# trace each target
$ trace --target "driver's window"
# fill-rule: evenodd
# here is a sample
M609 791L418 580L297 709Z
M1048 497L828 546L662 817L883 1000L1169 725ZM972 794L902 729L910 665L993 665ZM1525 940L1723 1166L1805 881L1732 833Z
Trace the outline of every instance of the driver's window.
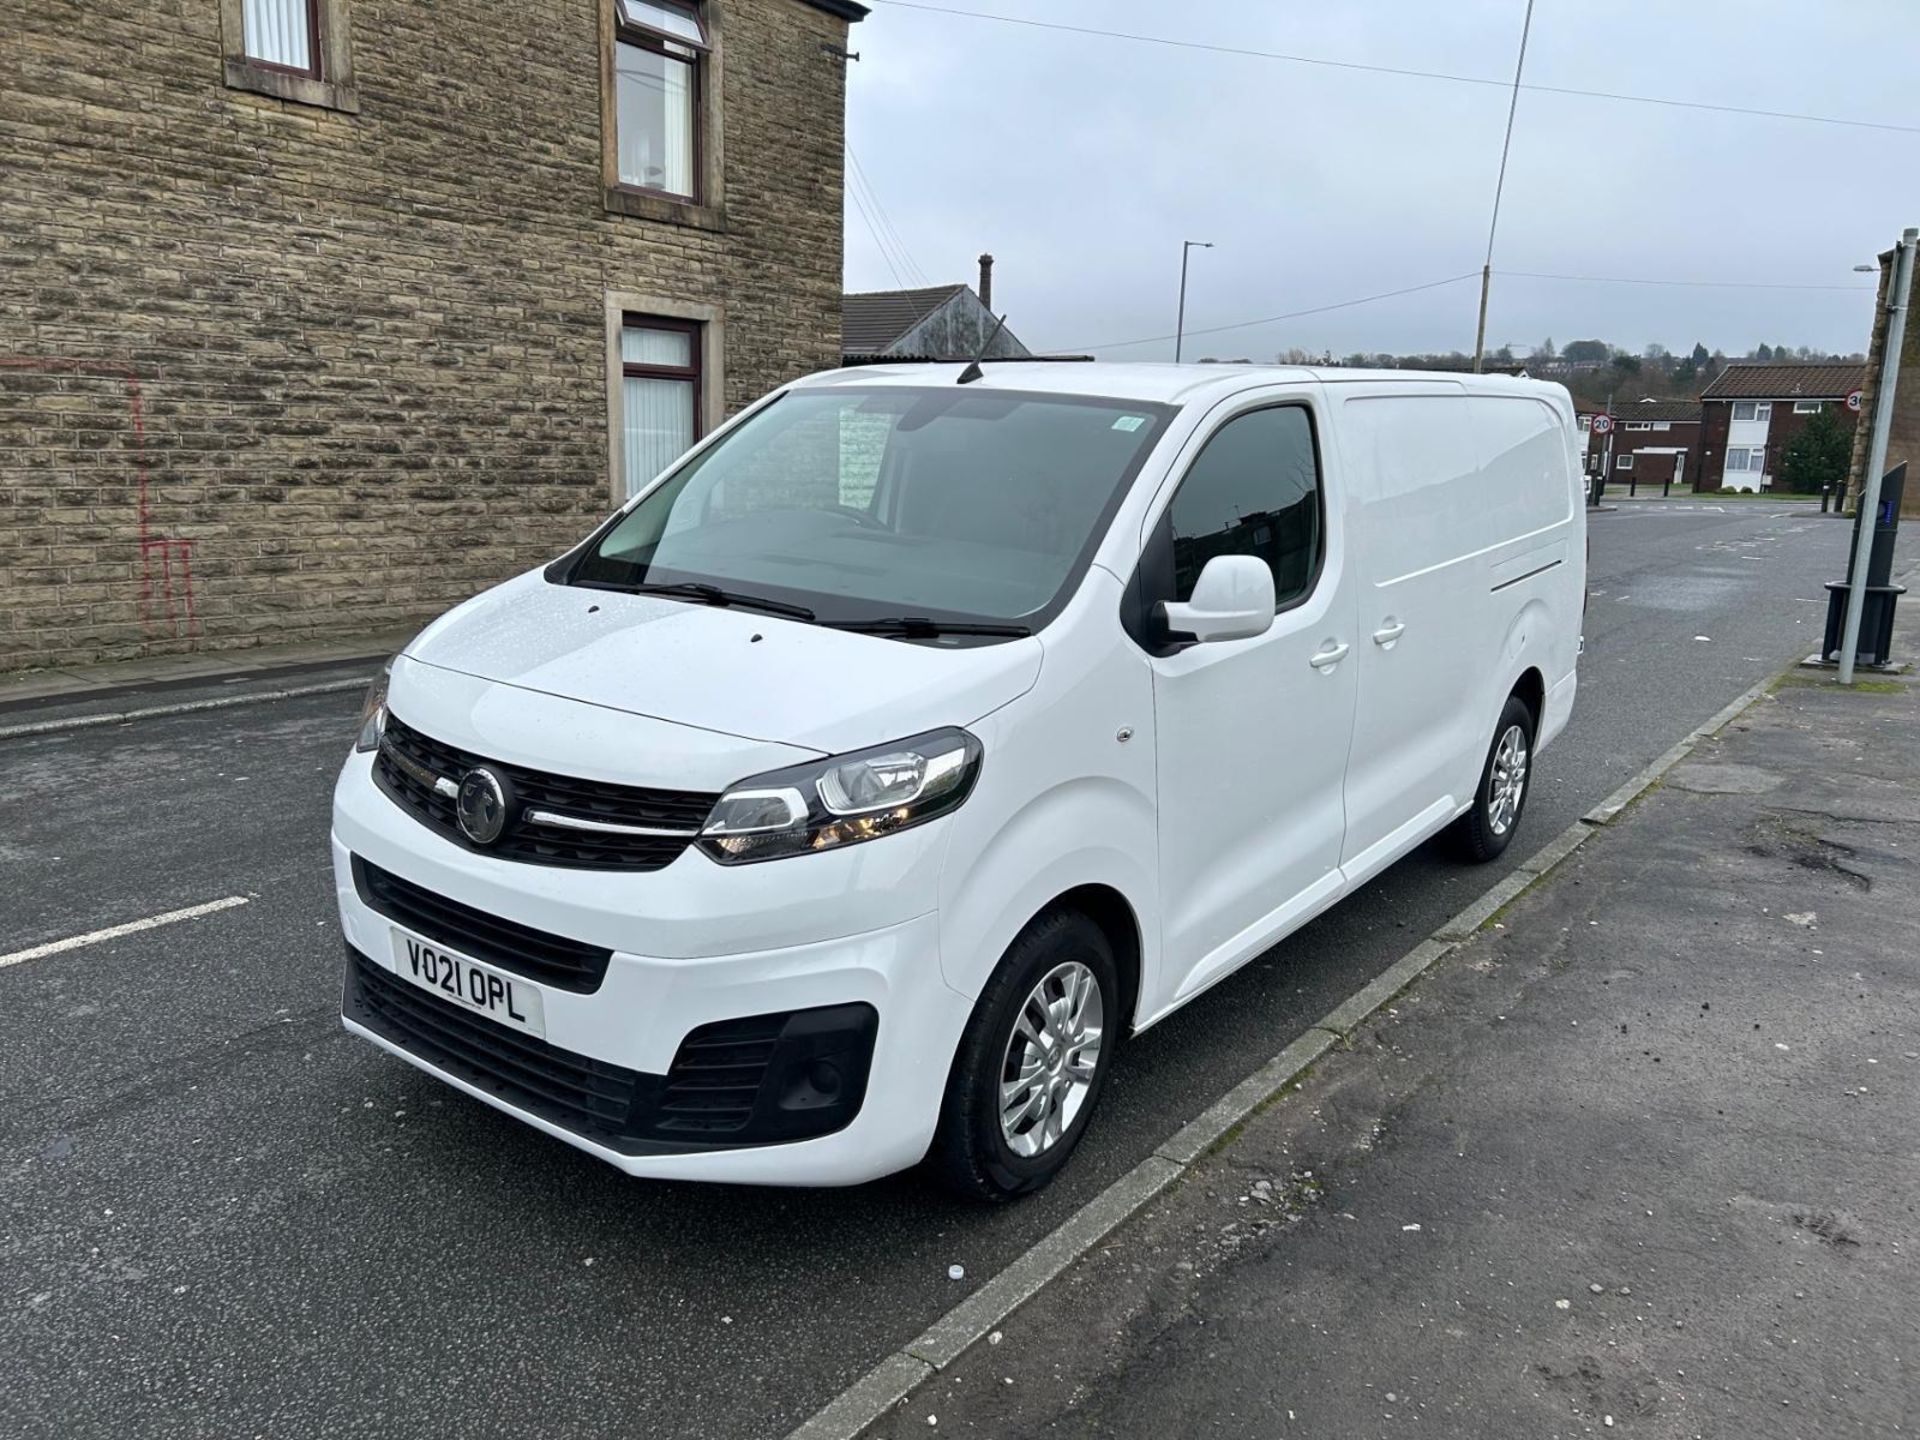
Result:
M1188 601L1205 561L1219 554L1251 554L1263 560L1273 572L1277 602L1282 607L1303 597L1318 569L1321 541L1319 480L1311 419L1304 406L1284 405L1253 411L1230 420L1212 435L1184 478L1169 508L1175 600Z

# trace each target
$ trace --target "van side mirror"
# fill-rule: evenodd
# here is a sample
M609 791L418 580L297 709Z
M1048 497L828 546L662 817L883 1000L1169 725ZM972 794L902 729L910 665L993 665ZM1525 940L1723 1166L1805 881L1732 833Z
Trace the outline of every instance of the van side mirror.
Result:
M1276 592L1270 567L1260 558L1248 555L1217 555L1207 561L1187 602L1163 602L1160 609L1165 626L1171 633L1191 635L1201 643L1251 638L1265 633L1273 624L1276 608Z

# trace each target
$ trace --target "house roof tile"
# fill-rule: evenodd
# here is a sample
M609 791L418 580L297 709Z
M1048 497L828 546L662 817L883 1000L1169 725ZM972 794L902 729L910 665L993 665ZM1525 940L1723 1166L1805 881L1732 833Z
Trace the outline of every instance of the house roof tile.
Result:
M1750 363L1734 362L1702 391L1702 400L1735 400L1842 399L1864 384L1865 366L1856 362L1834 362Z
M921 289L872 292L842 295L843 352L853 355L880 355L928 315L939 309L968 287L958 284Z

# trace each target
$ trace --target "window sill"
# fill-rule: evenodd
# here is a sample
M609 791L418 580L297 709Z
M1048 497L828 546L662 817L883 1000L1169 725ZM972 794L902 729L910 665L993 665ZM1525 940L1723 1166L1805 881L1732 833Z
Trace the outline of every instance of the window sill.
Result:
M671 198L666 196L617 185L606 187L604 206L610 212L658 222L723 233L727 229L724 209Z
M228 58L224 63L223 77L226 87L349 114L358 114L360 109L357 93L351 84L335 83L251 64L243 60Z

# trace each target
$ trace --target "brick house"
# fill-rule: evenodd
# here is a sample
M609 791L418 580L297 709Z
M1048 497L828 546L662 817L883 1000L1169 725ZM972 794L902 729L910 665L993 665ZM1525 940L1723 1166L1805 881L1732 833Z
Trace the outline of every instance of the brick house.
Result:
M1697 400L1643 399L1617 402L1611 413L1613 428L1609 435L1593 435L1592 420L1606 408L1578 404L1576 414L1585 445L1584 470L1591 481L1606 465L1608 485L1655 486L1695 483L1699 476L1701 450L1702 406Z
M1703 468L1697 488L1757 491L1772 488L1785 444L1818 412L1830 412L1851 436L1858 414L1848 406L1848 397L1862 388L1865 367L1857 362L1733 362L1701 392Z
M0 0L0 235L0 670L390 629L411 623L558 552L724 414L794 375L839 363L846 41L865 8L851 0L530 0L473 11L401 0L171 0L115 32L85 0Z

